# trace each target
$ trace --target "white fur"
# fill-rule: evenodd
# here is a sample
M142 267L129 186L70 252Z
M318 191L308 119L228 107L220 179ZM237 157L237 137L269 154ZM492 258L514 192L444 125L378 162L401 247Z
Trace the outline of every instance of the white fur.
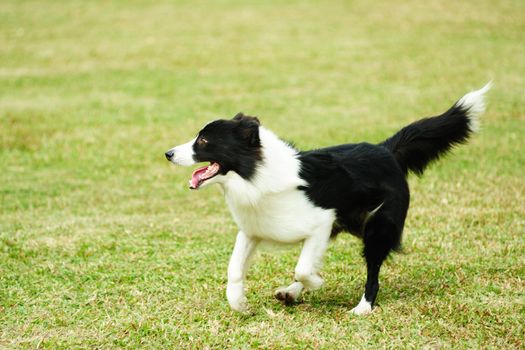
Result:
M461 98L456 104L457 107L461 107L467 110L467 116L469 119L469 128L474 132L478 132L480 128L479 116L485 111L485 107L484 94L492 87L492 82L489 82L482 88L478 90L468 93Z
M314 236L323 235L330 230L335 217L335 210L328 210L315 206L297 187L306 183L298 176L300 164L295 150L279 139L271 132L261 127L260 134L263 155L263 159L251 181L246 181L234 172L230 172L218 179L223 187L227 203L237 224L246 235L260 239L284 243L293 243L302 241Z
M169 151L173 151L174 154L170 161L177 165L186 166L190 166L196 163L193 158L194 154L193 145L197 139L195 137L194 139L184 144L174 147Z
M262 127L259 132L262 146L263 160L251 181L246 181L234 172L230 172L224 176L217 176L212 179L221 184L224 190L226 201L238 226L241 230L243 237L240 241L238 237L230 262L229 271L245 271L245 257L252 253L247 251L252 246L245 244L245 240L257 242L261 240L283 243L293 243L303 241L303 248L295 270L295 282L288 287L281 290L290 294L294 300L298 299L303 289L314 290L322 285L323 281L317 273L328 244L332 225L335 219L335 212L317 207L306 197L303 191L299 191L297 187L306 183L299 177L300 164L295 150L268 130ZM235 295L233 304L229 297L230 305L236 310L238 300L244 300L244 294L240 295L240 288L229 287ZM229 273L228 286L238 283L238 277Z
M372 312L372 307L371 303L366 300L364 295L363 295L358 305L351 310L352 313L356 315L364 315L368 314Z
M218 175L203 183L201 187L218 182L224 190L226 201L240 230L238 234L228 269L227 297L230 305L235 311L246 311L247 306L244 288L244 282L249 259L260 241L270 241L280 243L292 243L303 242L303 248L295 270L295 281L288 288L296 300L304 288L311 290L321 287L323 280L318 274L324 254L327 248L332 226L335 219L335 211L321 208L314 205L298 187L307 183L299 177L300 163L297 157L297 151L264 127L260 127L259 132L262 148L262 160L251 180L247 181L231 170L225 175ZM188 143L174 148L174 163L182 165L191 165L189 159L193 160L193 140Z
M249 237L240 231L237 236L235 246L230 261L228 269L228 281L226 293L228 302L233 310L241 312L246 312L247 308L247 300L245 296L244 286L244 282L249 261L259 241L259 240Z
M262 146L262 164L258 167L254 178L250 181L246 181L235 172L230 172L224 176L221 180L227 199L241 206L248 205L257 206L260 198L267 194L285 192L291 190L295 190L297 186L305 185L306 183L298 176L300 168L300 163L298 159L296 150L291 147L281 140L272 132L263 127L259 127L259 135Z
M368 221L376 214L379 209L383 206L384 202L382 202L379 206L374 209L366 214L366 216L364 220L363 226L365 226Z

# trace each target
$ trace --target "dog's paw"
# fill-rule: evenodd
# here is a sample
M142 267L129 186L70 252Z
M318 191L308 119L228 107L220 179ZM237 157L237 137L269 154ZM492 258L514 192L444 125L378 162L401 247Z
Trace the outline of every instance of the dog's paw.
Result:
M237 312L245 314L249 314L249 310L247 300L247 298L243 296L243 297L238 299L238 300L233 301L229 301L229 302L231 309Z
M363 297L357 306L352 309L351 312L352 314L359 315L366 315L371 313L372 311L372 305Z
M275 298L283 302L287 305L293 304L297 302L300 298L303 287L301 283L296 282L291 285L287 287L283 287L276 290L274 294Z
M290 305L295 303L298 299L294 294L285 290L287 288L281 288L276 291L274 295L276 299L277 299L283 302L287 305Z
M244 289L242 285L237 284L233 285L228 285L226 293L229 304L232 310L243 313L248 313L248 306L247 299L244 294Z
M357 315L366 315L371 313L372 312L372 308L370 307L360 307L359 305L355 307L351 310L351 312L352 314Z

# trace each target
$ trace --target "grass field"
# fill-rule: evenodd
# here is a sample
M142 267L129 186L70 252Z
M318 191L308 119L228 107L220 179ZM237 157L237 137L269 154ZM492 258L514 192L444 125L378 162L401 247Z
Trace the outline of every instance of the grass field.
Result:
M313 3L256 1L249 5L244 2L52 1L1 1L0 10L0 348L218 348L525 348L525 1L362 1ZM303 303L287 308L271 297L276 288L291 281L299 247L277 251L262 249L250 271L247 291L252 315L240 315L230 311L225 298L226 269L236 230L218 187L192 192L186 188L191 169L176 168L167 163L162 152L191 138L203 123L218 117L230 117L239 111L258 115L266 126L303 148L366 140L377 143L414 119L442 112L466 92L483 86L490 78L494 81L481 133L444 160L431 167L422 179L411 177L412 201L404 236L404 252L389 259L382 272L378 308L366 318L348 313L361 297L365 274L358 241L344 234L329 248L323 273L327 285L322 290L305 295Z

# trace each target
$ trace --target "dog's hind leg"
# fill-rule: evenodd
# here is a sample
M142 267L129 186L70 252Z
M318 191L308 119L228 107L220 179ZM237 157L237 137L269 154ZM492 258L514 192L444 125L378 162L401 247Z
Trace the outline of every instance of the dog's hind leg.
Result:
M362 315L370 313L376 299L379 288L379 274L382 263L391 251L397 247L401 235L402 225L397 224L389 217L380 212L370 220L365 227L363 239L364 241L364 255L367 267L367 278L365 286L365 291L359 304L350 311L357 315Z
M292 303L296 301L300 298L303 289L310 290L314 290L320 288L325 281L319 276L318 271L322 264L322 259L327 248L331 230L328 228L318 230L317 235L311 236L304 241L302 250L297 264L295 270L295 282L287 287L279 288L275 293L276 298L286 303Z

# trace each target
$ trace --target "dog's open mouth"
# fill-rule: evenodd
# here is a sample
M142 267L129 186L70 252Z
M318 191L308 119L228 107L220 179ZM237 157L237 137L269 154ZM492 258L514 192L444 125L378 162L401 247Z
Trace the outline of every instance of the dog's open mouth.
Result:
M192 173L192 177L190 181L189 180L190 189L198 189L201 185L201 184L217 175L220 169L220 165L217 163L211 162L210 165L202 167L197 169Z

